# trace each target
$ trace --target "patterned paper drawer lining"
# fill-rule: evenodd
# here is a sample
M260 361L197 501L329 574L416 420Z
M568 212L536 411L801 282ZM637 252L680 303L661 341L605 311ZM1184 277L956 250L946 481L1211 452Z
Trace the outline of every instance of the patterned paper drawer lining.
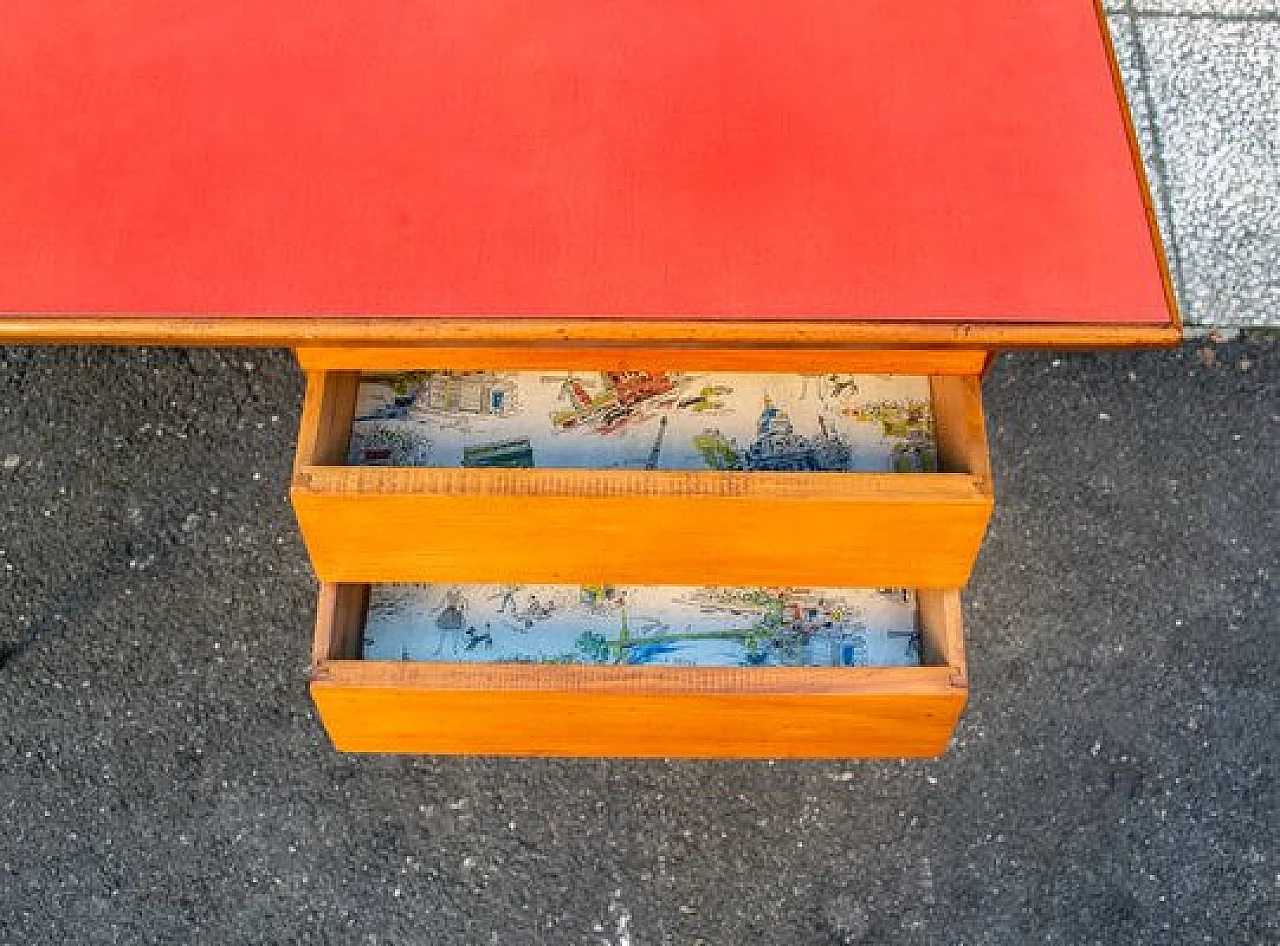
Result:
M903 589L749 588L654 586L495 585L388 584L372 587L362 647L364 659L398 661L563 663L710 666L913 666L919 664L920 646L914 594Z
M924 377L650 372L436 372L363 376L360 386L348 462L362 466L605 468L687 470L922 472L937 469L928 378Z

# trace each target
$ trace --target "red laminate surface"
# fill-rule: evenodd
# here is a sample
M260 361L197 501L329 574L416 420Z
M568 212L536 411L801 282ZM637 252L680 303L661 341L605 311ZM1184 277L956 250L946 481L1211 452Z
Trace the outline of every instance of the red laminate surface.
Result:
M1172 318L1097 14L1089 0L482 0L186 2L8 0L0 12L0 312L17 314L732 317L1167 324Z

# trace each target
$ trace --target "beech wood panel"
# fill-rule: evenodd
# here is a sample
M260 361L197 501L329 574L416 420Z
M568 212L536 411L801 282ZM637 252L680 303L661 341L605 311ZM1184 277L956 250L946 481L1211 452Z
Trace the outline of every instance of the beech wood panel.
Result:
M920 592L919 607L924 659L936 665L911 668L704 668L371 662L356 659L367 589L357 585L323 585L320 596L311 692L336 748L343 751L582 756L803 757L934 756L943 752L966 701L959 593L951 591Z
M317 575L325 582L450 581L581 582L767 584L786 574L788 581L835 586L960 587L968 580L993 504L977 378L940 376L931 379L941 473L798 473L694 471L338 467L347 450L357 372L311 372L291 499Z
M981 396L981 380L977 377L933 377L930 385L936 443L940 470L968 473L981 491L991 493L991 476L989 454Z
M637 477L599 477L596 491L579 490L559 495L511 490L454 492L383 494L293 491L294 506L317 574L324 581L383 581L593 583L606 577L627 584L677 583L740 584L772 583L780 573L799 583L829 586L889 586L960 587L967 581L988 521L991 503L976 494L951 501L922 493L917 502L882 500L863 488L862 495L842 500L832 495L774 498L757 484L728 496L690 490L646 496L629 487Z

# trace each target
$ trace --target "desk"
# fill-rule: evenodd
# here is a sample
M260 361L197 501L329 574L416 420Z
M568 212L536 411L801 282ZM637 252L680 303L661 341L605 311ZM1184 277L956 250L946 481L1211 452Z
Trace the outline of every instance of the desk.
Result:
M244 5L123 0L109 5L20 5L0 32L0 128L0 342L292 346L310 379L292 496L322 587L312 691L338 747L347 749L558 754L823 755L933 754L943 750L963 704L966 684L958 593L976 556L992 502L979 378L999 348L1170 345L1181 337L1176 308L1104 20L1088 0L685 2L562 0L352 5L331 0ZM940 471L881 482L861 475L524 471L358 470L342 466L359 371L445 370L858 372L929 375ZM799 584L832 581L918 588L926 666L907 671L404 667L353 660L367 584L389 581L549 580ZM607 506L620 553L609 575L574 545ZM747 534L746 517L766 514L798 522L826 544ZM493 510L519 507L525 532ZM487 544L441 541L472 530Z

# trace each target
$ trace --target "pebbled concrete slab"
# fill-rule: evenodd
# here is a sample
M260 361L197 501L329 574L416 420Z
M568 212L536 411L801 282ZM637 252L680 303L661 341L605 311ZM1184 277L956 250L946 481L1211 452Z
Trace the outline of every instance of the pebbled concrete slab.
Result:
M1185 309L1184 282L1177 236L1170 214L1170 200L1166 182L1168 173L1158 146L1158 131L1153 114L1153 102L1145 76L1147 66L1144 49L1139 40L1134 18L1127 12L1121 11L1108 14L1108 23L1113 45L1125 88L1128 105L1139 147L1158 225L1180 308ZM1186 311L1181 314L1186 321Z
M1000 505L966 601L973 692L953 750L940 763L790 764L341 757L330 751L304 694L314 588L285 497L301 382L285 353L7 349L0 369L0 943L687 944L1275 942L1280 936L1274 826L1277 818L1276 455L1280 350L1266 337L1168 352L1004 356L986 387Z
M1239 18L1243 17L1260 18L1280 16L1280 0L1112 0L1108 5L1108 9L1127 6L1138 12L1159 14L1174 17L1195 17L1217 19Z
M1216 326L1270 324L1280 317L1280 126L1280 21L1137 19L1137 28L1145 60L1177 251L1189 322Z
M1184 317L1189 327L1232 327L1280 325L1280 143L1280 4L1272 0L1130 0L1108 4L1108 18L1120 55L1128 98L1133 110Z

